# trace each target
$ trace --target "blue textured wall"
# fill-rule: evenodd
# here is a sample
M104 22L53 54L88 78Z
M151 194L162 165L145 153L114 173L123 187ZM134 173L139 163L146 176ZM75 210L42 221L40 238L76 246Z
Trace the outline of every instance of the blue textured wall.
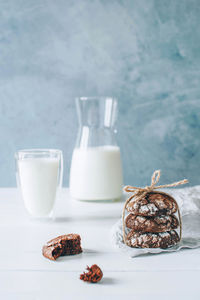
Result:
M119 98L119 116L118 137L123 159L125 183L143 185L149 182L149 177L154 169L161 168L163 172L162 183L188 177L192 185L200 183L200 0L154 0L106 1L28 0L0 0L0 186L15 186L14 162L13 157L16 150L21 148L50 147L63 149L65 161L65 185L67 185L71 155L76 136L77 126L74 97L80 95L113 95Z

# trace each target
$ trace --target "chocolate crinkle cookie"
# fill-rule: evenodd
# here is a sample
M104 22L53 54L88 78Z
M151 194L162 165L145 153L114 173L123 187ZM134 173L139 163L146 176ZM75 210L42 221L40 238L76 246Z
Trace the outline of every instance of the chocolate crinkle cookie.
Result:
M179 226L179 222L175 215L165 215L153 217L143 216L138 216L131 214L129 214L126 219L125 221L126 225L126 227L138 232L162 232L169 231L175 229Z
M158 192L151 192L146 194L144 198L137 200L137 199L130 202L127 206L127 211L133 213L131 214L142 216L154 216L167 215L171 215L177 211L177 204L173 198L166 194Z
M66 235L62 235L55 238L46 243L47 244L43 246L42 251L43 256L51 260L55 260L60 256L69 255L73 255L78 254L82 252L80 235L76 234L68 234Z
M176 231L172 229L172 231L163 232L159 233L152 233L148 232L144 233L132 231L127 235L127 243L130 247L141 248L162 248L164 249L174 245L179 241L179 237Z

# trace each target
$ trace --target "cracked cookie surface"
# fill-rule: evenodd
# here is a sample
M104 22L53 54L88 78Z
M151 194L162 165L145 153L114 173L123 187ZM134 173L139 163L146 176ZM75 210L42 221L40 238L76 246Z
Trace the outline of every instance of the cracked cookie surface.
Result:
M149 193L147 193L143 199L137 200L137 199L130 202L127 206L127 211L130 212L135 215L144 216L155 216L166 215L170 215L174 214L177 210L177 204L175 200L171 197L170 196L163 193L153 192Z
M174 215L150 217L146 216L138 216L131 214L129 214L126 218L125 222L127 227L134 230L134 231L147 232L162 232L169 231L175 229L179 226L179 222L177 218Z
M146 233L136 232L132 230L127 236L127 242L128 246L138 248L162 248L164 249L172 246L178 243L179 241L179 236L175 230L159 233Z

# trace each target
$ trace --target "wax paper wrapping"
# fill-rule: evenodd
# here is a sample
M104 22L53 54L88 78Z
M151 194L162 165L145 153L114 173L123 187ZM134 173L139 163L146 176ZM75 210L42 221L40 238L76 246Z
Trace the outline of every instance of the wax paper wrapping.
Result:
M178 251L183 248L195 248L200 247L200 186L193 186L195 187L184 188L176 189L178 188L166 189L161 190L167 193L176 199L179 206L182 217L182 238L181 242L174 246L166 249L154 248L146 248L142 249L138 248L133 248L129 247L123 243L122 222L121 218L113 227L111 232L112 240L112 244L118 249L126 253L130 256L133 257L140 255L151 253L171 252ZM179 229L177 231L179 234Z

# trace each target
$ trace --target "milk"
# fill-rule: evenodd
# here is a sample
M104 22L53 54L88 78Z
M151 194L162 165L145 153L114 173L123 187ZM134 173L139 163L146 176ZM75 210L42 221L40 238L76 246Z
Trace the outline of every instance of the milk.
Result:
M25 158L27 159L18 160L19 179L23 198L26 208L31 215L39 217L47 216L51 213L55 201L58 182L59 158Z
M73 153L72 160L70 176L70 192L72 197L77 199L84 200L104 200L119 199L122 194L122 169L120 155L120 151L119 147L115 146L103 146L101 147L77 148L76 147Z

